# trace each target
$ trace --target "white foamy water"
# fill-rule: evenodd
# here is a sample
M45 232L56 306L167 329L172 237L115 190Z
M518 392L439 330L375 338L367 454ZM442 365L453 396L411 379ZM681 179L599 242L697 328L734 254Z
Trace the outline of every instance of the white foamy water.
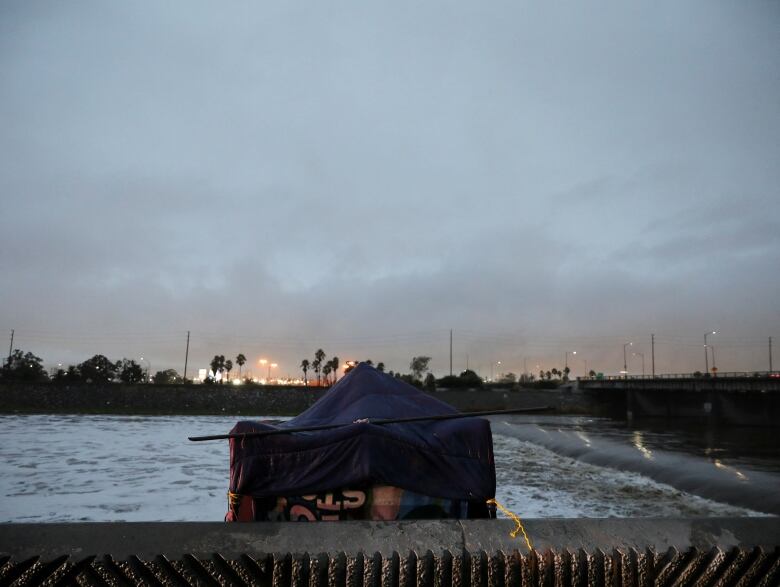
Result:
M539 445L494 433L494 446L497 480L496 499L504 506L521 516L529 518L564 517L570 518L583 517L599 518L608 517L680 517L703 516L740 516L763 515L758 512L710 500L678 490L671 486L656 482L642 475L589 464L553 452Z
M221 521L225 513L229 462L227 442L190 443L187 435L227 432L238 419L234 417L211 417L83 416L21 415L0 417L0 522L114 521ZM556 453L536 444L494 432L498 500L523 517L695 516L746 516L757 512L705 499L675 489L635 472L627 472L583 462Z

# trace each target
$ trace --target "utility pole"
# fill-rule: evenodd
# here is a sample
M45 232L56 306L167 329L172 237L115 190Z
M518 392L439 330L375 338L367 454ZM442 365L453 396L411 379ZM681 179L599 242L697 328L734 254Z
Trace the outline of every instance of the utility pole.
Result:
M626 347L628 346L632 346L633 344L632 342L628 342L623 344L624 366L624 378L628 378L627 360L626 351Z
M654 334L651 334L651 364L652 376L654 379L655 375L655 369L654 348Z
M454 330L450 329L450 339L449 354L450 366L449 373L451 377L453 374L452 365L453 367L453 358L452 360L453 354L453 331Z
M8 358L8 364L10 365L11 361L13 345L14 333L14 328L13 330L12 328L11 333Z
M189 347L190 335L190 331L187 331L187 340L186 345L185 360L184 373L183 378L185 383L186 381L187 370L188 364L188 357Z
M769 346L769 371L771 372L773 371L772 354L772 337L770 336L768 340Z

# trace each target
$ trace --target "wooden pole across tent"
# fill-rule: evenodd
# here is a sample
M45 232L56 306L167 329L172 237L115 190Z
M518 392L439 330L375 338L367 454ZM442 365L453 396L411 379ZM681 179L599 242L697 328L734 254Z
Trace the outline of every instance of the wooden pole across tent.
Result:
M344 423L302 427L278 428L270 430L202 436L192 436L187 438L192 442L237 438L241 439L302 432L319 431L343 427L352 424L368 423L376 425L381 425L427 421L435 421L494 415L535 413L553 410L553 406L540 406L538 407L470 412L405 418L375 419L366 418L356 420L348 425Z

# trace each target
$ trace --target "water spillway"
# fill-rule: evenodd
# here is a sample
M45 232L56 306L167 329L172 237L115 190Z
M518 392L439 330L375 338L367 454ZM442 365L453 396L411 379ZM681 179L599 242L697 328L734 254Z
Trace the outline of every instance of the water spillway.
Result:
M618 439L604 433L598 434L594 427L569 426L563 427L553 422L539 423L493 418L493 429L497 436L502 435L546 449L579 462L617 471L636 473L642 477L704 498L767 514L780 515L780 494L777 490L780 476L776 470L762 470L733 463L727 458L717 458L717 453L709 456L660 448L650 444L641 431L624 431Z
M302 523L142 523L0 524L0 585L72 584L89 585L122 584L323 586L556 585L627 585L716 584L776 585L780 578L780 526L774 518L718 518L714 519L679 519L527 520L524 525L534 546L530 550L522 539L509 536L515 524L508 520Z

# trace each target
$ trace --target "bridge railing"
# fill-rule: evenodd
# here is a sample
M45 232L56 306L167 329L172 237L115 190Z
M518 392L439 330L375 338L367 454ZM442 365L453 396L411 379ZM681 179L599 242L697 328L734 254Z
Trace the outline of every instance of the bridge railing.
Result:
M690 373L658 374L654 375L608 375L592 377L588 376L582 377L577 377L578 381L630 380L678 379L700 379L723 378L748 378L753 379L780 378L780 371L736 371L732 372L719 372L715 374L705 374L700 372Z

